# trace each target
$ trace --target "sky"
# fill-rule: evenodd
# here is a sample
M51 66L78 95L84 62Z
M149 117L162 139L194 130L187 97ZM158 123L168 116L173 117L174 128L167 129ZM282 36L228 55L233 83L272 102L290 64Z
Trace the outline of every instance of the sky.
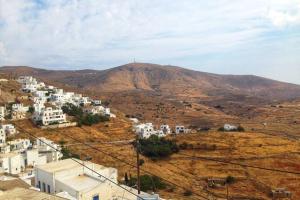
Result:
M223 74L252 74L293 83L300 84L300 0L169 0L0 0L0 66L15 65L23 65L51 69L105 69L135 61L180 66L195 70Z

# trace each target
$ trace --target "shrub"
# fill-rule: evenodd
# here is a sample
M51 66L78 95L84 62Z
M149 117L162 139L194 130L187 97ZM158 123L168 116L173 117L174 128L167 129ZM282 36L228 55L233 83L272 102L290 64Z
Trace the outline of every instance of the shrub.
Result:
M160 189L166 189L167 185L166 183L161 180L162 179L156 176L144 175L143 175L141 176L140 177L140 182L141 190L145 192L150 191L156 191L156 189L162 190ZM132 187L133 186L137 185L137 178L135 177L130 177L130 179L128 181L128 186Z
M34 107L30 106L28 112L32 114L34 111Z
M72 153L71 154L70 150L64 147L62 147L61 152L63 155L63 157L61 159L75 158L80 159L80 156L78 154Z
M220 131L225 131L224 127L221 127L217 130Z
M154 135L153 134L150 138L146 139L141 139L139 140L140 146L139 151L145 156L149 157L153 159L165 158L170 156L171 154L176 153L180 150L179 149L175 141L168 140L164 138L159 138L158 136Z
M237 131L242 132L246 131L245 130L242 126L238 126L237 129Z
M187 190L182 194L185 196L191 196L192 195L192 191L191 190Z
M109 117L105 116L97 115L98 114L94 115L92 114L88 114L84 116L80 119L81 124L87 125L90 126L94 124L96 124L100 122L102 122L109 121Z
M139 165L141 166L146 162L142 159L139 160Z
M184 142L180 144L179 147L179 148L183 150L187 149L188 145L186 142Z
M62 108L63 112L71 116L74 116L79 118L83 115L83 111L81 107L78 107L70 103L66 103L66 105L65 103L63 107L62 105Z
M236 181L234 177L230 176L227 176L226 181L227 184L231 184L235 182Z

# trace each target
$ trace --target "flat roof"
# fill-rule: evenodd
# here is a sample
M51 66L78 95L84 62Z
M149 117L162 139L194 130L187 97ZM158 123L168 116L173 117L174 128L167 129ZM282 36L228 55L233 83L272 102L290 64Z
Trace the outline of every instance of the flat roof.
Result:
M87 175L83 174L79 175L64 179L65 178L60 179L56 179L59 181L67 185L77 191L82 191L89 190L102 184L102 182L101 181Z
M65 160L60 160L58 161L45 164L41 165L37 165L37 168L45 171L50 173L55 172L66 170L78 167L83 167L83 166L76 162L77 161L83 164L83 161L76 159L75 159L76 161L75 161L72 159L63 159ZM116 169L114 168L106 167L98 164L87 161L84 161L84 165L91 167L91 165L95 165L93 167L95 171L107 169L109 170L112 169Z
M71 159L64 159L66 160L62 160L55 162L53 162L41 165L40 165L35 166L39 169L49 172L55 172L69 169L80 166L78 163Z
M13 157L18 155L19 154L14 152L10 152L8 153L0 154L0 158L6 158Z
M0 190L4 191L13 189L17 187L20 188L25 188L27 189L31 187L31 186L22 180L18 178L9 177L3 176L1 176L0 185Z

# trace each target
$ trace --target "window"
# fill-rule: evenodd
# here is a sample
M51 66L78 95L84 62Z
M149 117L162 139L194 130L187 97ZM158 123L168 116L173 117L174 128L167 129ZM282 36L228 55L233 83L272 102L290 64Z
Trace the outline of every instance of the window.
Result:
M46 192L46 187L44 182L43 185L43 192Z
M99 195L94 195L96 196L93 196L92 200L99 200Z
M41 189L41 183L42 182L38 181L38 188Z
M50 185L47 185L48 193L50 193L51 192L50 187Z

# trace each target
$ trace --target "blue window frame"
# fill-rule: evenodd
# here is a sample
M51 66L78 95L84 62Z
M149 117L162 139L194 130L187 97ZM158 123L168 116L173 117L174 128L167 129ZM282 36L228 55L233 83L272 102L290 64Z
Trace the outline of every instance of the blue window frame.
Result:
M99 200L99 195L95 195L95 197L94 195L92 200Z

